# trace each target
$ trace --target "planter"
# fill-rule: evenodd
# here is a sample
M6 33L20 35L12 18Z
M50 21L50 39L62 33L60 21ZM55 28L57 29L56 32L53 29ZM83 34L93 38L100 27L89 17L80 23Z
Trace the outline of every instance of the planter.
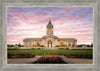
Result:
M60 64L67 63L63 61L61 57L57 56L42 56L38 58L37 61L33 62L35 63L44 64Z

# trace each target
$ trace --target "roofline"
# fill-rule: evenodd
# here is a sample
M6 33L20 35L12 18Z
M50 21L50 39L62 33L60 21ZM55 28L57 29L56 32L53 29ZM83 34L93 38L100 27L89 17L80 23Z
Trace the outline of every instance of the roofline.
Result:
M74 40L78 40L74 38L57 38L60 40L66 39L67 40L73 39Z

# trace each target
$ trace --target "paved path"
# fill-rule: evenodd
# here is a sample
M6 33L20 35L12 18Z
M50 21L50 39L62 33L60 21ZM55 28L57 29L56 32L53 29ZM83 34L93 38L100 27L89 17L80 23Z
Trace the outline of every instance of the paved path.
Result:
M7 60L8 64L31 64L38 59L38 56L33 57L35 58L11 58L7 59L8 61Z
M93 59L86 59L74 58L67 58L64 56L62 56L63 60L66 62L68 62L68 64L92 64L93 63Z
M37 57L41 57L40 56L36 56L33 58L9 58L8 60L8 64L31 64L39 58ZM63 60L69 64L92 64L93 63L93 59L86 59L72 58L67 58L64 56L59 56L63 58Z

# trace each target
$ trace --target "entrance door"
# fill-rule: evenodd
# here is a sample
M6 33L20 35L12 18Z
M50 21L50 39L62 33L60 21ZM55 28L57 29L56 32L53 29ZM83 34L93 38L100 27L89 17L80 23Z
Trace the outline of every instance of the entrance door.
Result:
M48 47L51 48L52 46L52 41L50 39L48 42Z

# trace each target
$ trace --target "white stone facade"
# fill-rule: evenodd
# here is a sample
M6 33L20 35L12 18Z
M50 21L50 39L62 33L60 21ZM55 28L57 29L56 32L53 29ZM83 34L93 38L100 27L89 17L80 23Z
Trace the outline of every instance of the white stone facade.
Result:
M60 47L64 46L67 47L76 47L77 43L77 40L73 38L58 38L58 37L53 35L53 26L50 20L47 26L47 35L46 35L41 38L27 38L23 40L24 46L27 47L41 46L39 47L43 46L47 48L54 48L59 46Z

